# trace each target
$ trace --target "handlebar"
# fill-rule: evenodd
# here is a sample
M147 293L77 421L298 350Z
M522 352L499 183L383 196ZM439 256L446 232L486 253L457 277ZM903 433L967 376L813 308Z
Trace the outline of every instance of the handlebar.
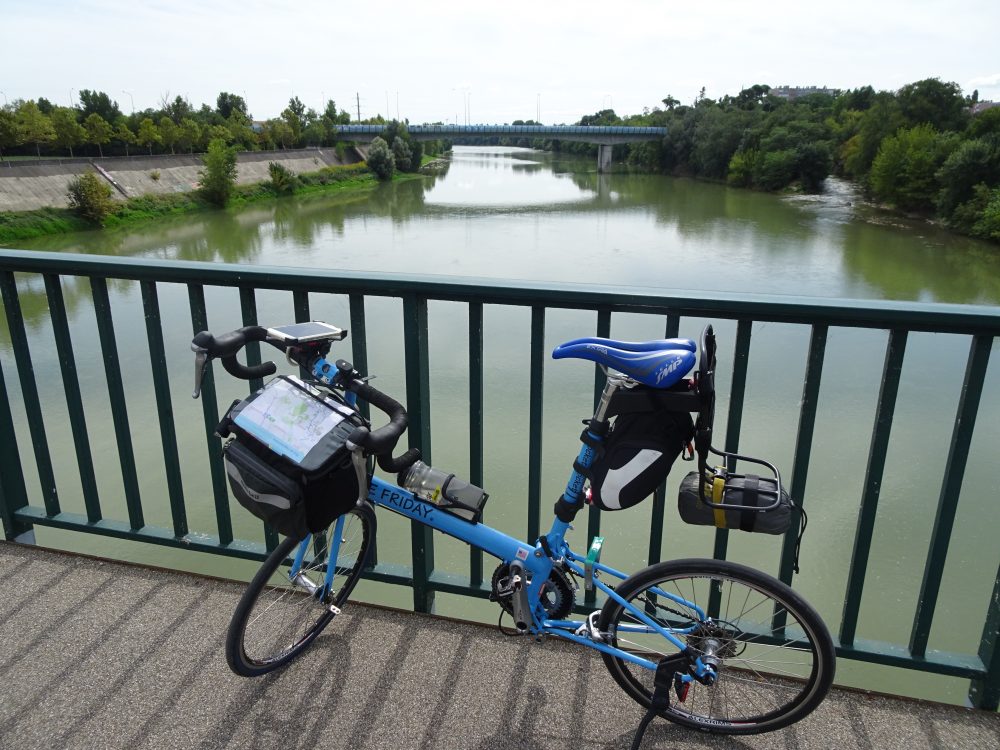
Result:
M397 473L407 468L421 457L419 449L410 449L397 458L392 458L392 451L407 427L408 419L405 408L390 396L365 383L349 362L336 360L337 373L330 379L387 414L391 422L373 431L362 426L355 429L348 439L349 443L362 448L375 455L379 466L387 472ZM206 330L194 335L191 346L196 356L196 379L193 397L198 399L204 373L210 359L219 358L226 371L234 377L247 380L274 374L277 370L276 365L270 361L254 366L243 365L236 358L237 353L249 342L265 342L283 351L288 348L283 341L268 336L268 329L260 326L247 326L215 337ZM316 350L317 357L323 356Z

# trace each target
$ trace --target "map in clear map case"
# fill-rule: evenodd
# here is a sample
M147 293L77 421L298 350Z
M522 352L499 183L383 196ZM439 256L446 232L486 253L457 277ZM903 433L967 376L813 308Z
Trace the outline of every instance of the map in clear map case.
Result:
M330 409L286 380L278 379L271 382L235 419L236 424L266 444L272 450L300 462L325 435L343 420L344 416Z

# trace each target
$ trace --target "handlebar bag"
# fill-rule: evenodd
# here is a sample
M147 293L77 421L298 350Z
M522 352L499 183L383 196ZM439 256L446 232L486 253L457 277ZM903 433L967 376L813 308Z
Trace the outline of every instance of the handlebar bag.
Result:
M714 506L702 501L699 490L700 471L693 471L686 475L679 488L678 507L682 519L685 523L771 534L784 534L790 528L793 501L783 487L778 505L768 510L734 509ZM776 484L774 478L747 476L716 477L703 483L705 497L715 503L726 505L760 506L767 507L774 503Z
M320 531L355 505L359 496L359 484L345 443L351 433L364 422L353 408L293 377L280 375L246 399L234 403L223 418L216 431L221 438L233 438L223 446L224 467L234 497L241 505L281 534L298 538Z
M657 410L620 414L616 417L608 437L597 449L598 454L585 474L590 480L591 502L604 510L620 510L634 506L653 493L666 478L673 463L693 434L693 421L688 413L662 409Z

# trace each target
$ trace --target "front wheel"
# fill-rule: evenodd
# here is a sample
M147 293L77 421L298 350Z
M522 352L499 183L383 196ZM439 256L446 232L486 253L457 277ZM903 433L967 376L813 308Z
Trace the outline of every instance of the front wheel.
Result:
M284 539L266 560L243 594L233 615L226 638L226 658L232 670L241 676L258 676L283 666L308 647L334 617L334 610L342 607L356 584L369 557L376 531L375 513L368 504L356 507L330 525L324 532L311 535L299 571L293 580L291 573L295 556L302 541L291 538ZM330 587L326 589L326 574L330 560L330 546L336 538L340 540Z
M754 734L783 728L803 718L818 706L828 692L834 676L836 659L832 639L816 611L789 587L771 576L737 564L724 561L689 559L656 564L632 575L615 592L659 625L672 632L705 662L717 665L717 680L710 686L694 681L685 683L675 680L668 709L661 714L665 719L690 727L721 734ZM678 652L675 646L611 597L600 612L597 629L606 634L610 645L653 662ZM604 662L617 683L639 703L648 709L653 687L654 671L604 652Z

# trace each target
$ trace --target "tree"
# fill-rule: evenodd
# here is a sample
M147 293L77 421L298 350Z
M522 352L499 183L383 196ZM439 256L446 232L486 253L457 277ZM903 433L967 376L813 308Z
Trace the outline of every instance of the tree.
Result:
M129 127L126 118L120 117L117 122L114 133L114 138L119 141L125 146L126 156L129 156L129 145L137 143L136 136Z
M86 131L88 143L98 146L100 157L103 158L103 144L108 143L113 133L113 128L102 116L96 113L89 114L84 122L84 128Z
M930 124L925 123L908 129L901 129L896 135L885 138L871 167L870 184L874 196L903 210L929 213L933 208L939 185L936 179L936 173L955 146L955 135L939 134Z
M33 143L36 147L36 154L40 159L40 144L47 144L55 139L55 132L50 118L43 114L36 103L32 101L23 102L17 111L17 127L19 134L19 144Z
M70 208L87 220L98 225L102 225L114 207L111 188L91 171L72 178L69 182L67 188L67 196Z
M236 144L245 150L252 150L256 146L257 140L256 134L250 126L250 121L245 118L242 113L234 112L226 122L226 127L229 132L228 142Z
M284 119L270 119L265 124L265 130L268 136L273 143L281 148L288 148L289 145L294 142L294 135L292 129Z
M71 159L74 155L73 147L86 141L87 134L83 127L78 123L76 110L62 107L55 107L51 115L52 124L55 135L54 142L59 146L68 149Z
M107 122L116 122L122 115L116 101L112 101L106 93L84 89L79 92L79 99L81 104L82 116L85 118L92 114L97 114Z
M170 147L172 154L176 153L174 147L180 136L179 129L172 119L164 115L160 120L159 125L159 131L160 139L164 146Z
M975 200L977 186L981 185L987 188L1000 187L1000 135L991 135L962 143L946 158L936 176L941 189L937 197L937 208L940 215L954 228L969 231L979 212L974 206L963 207Z
M282 111L281 116L292 132L292 139L295 144L298 144L301 138L303 127L303 118L305 111L305 107L297 97L293 97L289 102L289 106Z
M208 201L218 206L223 207L227 204L232 192L237 176L237 160L235 148L227 147L225 142L221 139L214 139L209 143L207 151L203 158L204 169L199 172L201 180L201 192Z
M233 112L239 112L249 120L250 118L245 100L240 96L226 92L221 92L217 98L217 111L222 120L227 120L232 116Z
M12 147L17 145L20 141L19 131L16 117L13 111L6 107L0 109L0 161L3 157L3 149Z
M180 125L183 120L192 116L193 110L189 102L180 96L176 96L174 100L163 107L164 114L168 116L175 124Z
M188 118L184 118L180 123L178 140L178 144L182 150L187 150L193 154L193 147L201 140L201 128L195 120Z
M392 141L392 153L394 158L395 166L402 172L407 172L411 171L411 151L409 146L404 139L398 136Z
M661 100L665 107L668 111L672 111L681 102L669 94L668 96Z
M271 180L272 189L278 194L292 194L298 185L298 178L289 170L278 162L269 162L268 169Z
M896 96L902 116L908 125L913 126L925 123L929 124L939 132L964 130L968 115L964 99L957 83L944 83L936 78L932 78L905 85L899 91Z
M370 144L368 154L367 165L379 179L385 181L391 179L395 170L395 163L394 156L387 143L380 137L375 137Z
M139 123L139 127L136 138L138 144L147 146L149 150L149 154L152 155L152 144L161 142L161 136L155 124L151 118L146 117Z

